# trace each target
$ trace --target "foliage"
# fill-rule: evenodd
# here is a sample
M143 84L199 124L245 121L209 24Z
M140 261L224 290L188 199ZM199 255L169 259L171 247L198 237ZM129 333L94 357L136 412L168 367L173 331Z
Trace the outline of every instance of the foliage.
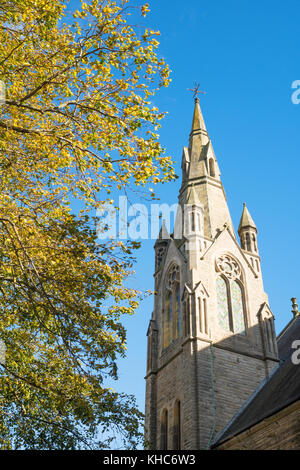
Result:
M6 101L0 109L0 336L6 347L5 363L0 364L0 444L1 448L60 449L109 447L115 430L124 436L124 446L132 448L140 441L139 425L142 417L132 397L117 393L104 385L107 377L117 378L116 359L126 351L126 333L121 321L123 315L132 314L138 305L139 292L124 285L132 270L132 251L138 244L109 241L100 244L97 240L95 210L102 207L112 190L169 180L174 176L170 158L165 156L156 132L163 114L150 105L151 98L158 88L169 84L169 68L156 54L158 32L147 30L139 37L128 21L129 9L126 0L91 0L70 16L64 0L3 0L0 5L0 79L6 84ZM140 9L143 16L150 9L145 5ZM80 211L75 215L71 209L80 204Z

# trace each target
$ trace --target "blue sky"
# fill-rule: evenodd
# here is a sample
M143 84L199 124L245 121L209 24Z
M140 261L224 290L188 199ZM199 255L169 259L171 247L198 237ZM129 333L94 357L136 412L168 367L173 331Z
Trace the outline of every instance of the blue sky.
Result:
M154 97L154 104L168 113L160 129L161 143L174 160L177 174L181 175L180 165L183 145L187 145L193 113L193 98L186 88L192 88L196 79L207 95L200 96L202 111L221 171L221 176L236 231L245 200L258 229L258 245L262 261L262 269L265 290L268 294L270 306L275 316L277 334L291 318L291 296L300 297L299 273L300 257L298 243L300 227L299 212L299 190L300 106L292 103L292 82L300 78L299 61L300 57L299 34L300 2L295 0L287 2L265 0L261 2L244 0L213 1L191 0L184 2L177 0L148 0L151 11L146 19L141 18L139 27L150 27L161 31L159 54L169 63L172 73L172 84ZM144 409L144 379L146 359L146 332L153 306L153 299L149 298L142 303L136 315L126 320L128 335L128 353L126 358L119 361L119 382L114 388L136 395L141 410ZM135 268L134 286L143 289L153 289L154 256L153 239L142 243ZM155 187L162 202L176 203L180 181Z
M177 0L151 0L150 5L151 13L141 23L161 31L160 52L172 69L172 82L168 89L162 90L153 100L160 109L168 112L160 131L162 145L175 161L176 171L180 176L180 165L183 145L187 145L193 113L193 98L186 88L192 88L196 79L207 95L200 96L203 113L221 171L221 175L234 225L237 229L242 210L242 204L245 200L258 229L258 243L261 256L264 287L269 296L270 306L275 316L277 334L291 318L291 296L300 296L299 274L300 256L298 244L300 228L299 211L299 190L300 106L292 103L292 82L300 78L299 62L300 57L299 34L300 2L291 0L287 3L267 0L262 2L244 1L215 1L189 0L185 2ZM153 307L153 298L143 301L136 315L126 321L128 336L128 356L119 362L119 383L116 388L136 395L140 408L144 408L144 380L146 357L146 331ZM135 286L144 289L153 289L154 255L153 240L142 242L142 247L137 256ZM173 203L177 202L180 179L173 183L157 187L156 191L162 202Z

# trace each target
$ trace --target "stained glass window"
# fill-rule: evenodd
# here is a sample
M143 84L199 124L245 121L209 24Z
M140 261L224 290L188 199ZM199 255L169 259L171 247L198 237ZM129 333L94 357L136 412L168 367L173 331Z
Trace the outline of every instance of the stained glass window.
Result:
M171 342L172 336L172 331L173 315L173 296L171 292L168 294L169 298L169 302L168 317L168 322L169 326L168 331L169 343Z
M234 332L238 333L245 334L245 328L244 313L243 302L242 291L241 287L237 281L233 281L231 284L231 292L232 310L233 324L233 328Z
M167 279L166 290L165 306L164 310L163 331L163 347L166 348L172 341L180 336L181 330L181 319L180 296L180 282L179 267L176 265L169 270Z
M225 330L230 332L229 314L228 295L228 291L225 279L223 277L219 276L218 275L217 282L217 293L218 313L218 317L219 325Z
M241 334L245 334L245 323L244 300L242 282L241 283L242 277L241 269L238 263L228 255L221 255L216 261L216 269L222 274L217 277L217 293L218 315L219 324L223 330L230 331Z
M169 290L166 297L165 312L164 318L163 333L163 343L164 347L168 346L170 342L170 323L172 319L172 314L171 316L172 310L172 294Z
M180 289L179 285L177 285L176 289L176 293L175 312L175 319L174 330L175 328L174 334L174 338L178 338L176 337L180 336Z

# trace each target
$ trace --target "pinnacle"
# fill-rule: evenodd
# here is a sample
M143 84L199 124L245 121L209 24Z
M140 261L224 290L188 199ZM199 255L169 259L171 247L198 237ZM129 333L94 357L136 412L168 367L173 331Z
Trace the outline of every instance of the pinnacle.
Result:
M200 103L199 98L195 98L195 105L191 132L198 130L200 130L200 129L206 132L206 128L202 114L200 106Z
M256 229L256 226L248 210L245 201L243 204L243 211L240 222L238 230L239 233L242 228L250 227Z

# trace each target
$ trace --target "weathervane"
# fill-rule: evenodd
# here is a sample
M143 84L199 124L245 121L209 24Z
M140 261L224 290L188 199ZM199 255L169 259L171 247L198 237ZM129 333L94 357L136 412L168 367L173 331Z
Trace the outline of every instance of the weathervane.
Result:
M200 84L195 81L195 88L193 89L188 89L188 91L190 91L194 93L194 100L199 99L198 96L199 93L206 94L206 92L199 90L199 88Z

